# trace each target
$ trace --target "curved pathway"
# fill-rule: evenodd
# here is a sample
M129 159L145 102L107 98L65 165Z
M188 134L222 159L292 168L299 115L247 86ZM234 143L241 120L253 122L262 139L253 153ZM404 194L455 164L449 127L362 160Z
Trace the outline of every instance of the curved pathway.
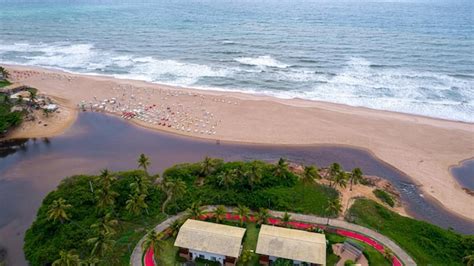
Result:
M335 233L367 243L383 254L384 246L388 247L395 255L392 262L393 266L404 265L416 265L415 261L401 248L394 242L387 237L370 229L344 221L335 219L330 219L322 217L311 215L293 213L289 213L293 221L289 223L295 228L306 229L312 226L317 226L324 229L328 227L335 230ZM135 247L131 256L130 264L133 266L142 266L142 258L144 253L142 248L142 244L145 238L145 235ZM174 221L185 217L186 212L182 212L174 216L170 217L155 227L155 231L161 232L170 226ZM269 220L269 224L278 224L283 216L285 212L273 211L269 211L271 217ZM145 255L145 266L153 266L153 253L148 251ZM238 220L240 216L231 214L235 208L227 208L228 213L226 218L230 220ZM213 211L216 206L205 206L202 211ZM252 216L249 220L253 220Z

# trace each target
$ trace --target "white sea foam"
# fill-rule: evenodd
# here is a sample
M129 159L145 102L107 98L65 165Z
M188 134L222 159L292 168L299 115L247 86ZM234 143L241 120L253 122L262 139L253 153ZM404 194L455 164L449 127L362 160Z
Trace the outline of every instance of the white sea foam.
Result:
M251 57L244 57L234 58L234 60L242 64L246 65L250 65L260 67L265 67L284 68L288 68L290 65L283 63L268 55L263 55L265 56Z

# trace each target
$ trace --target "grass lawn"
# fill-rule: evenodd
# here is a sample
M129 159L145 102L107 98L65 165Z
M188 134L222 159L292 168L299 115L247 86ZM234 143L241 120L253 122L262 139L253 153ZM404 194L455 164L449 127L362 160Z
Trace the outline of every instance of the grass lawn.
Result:
M472 236L463 236L452 231L443 229L434 225L421 221L402 216L373 201L365 199L359 199L351 206L349 217L353 218L355 223L369 228L373 228L398 243L403 249L409 253L418 264L423 265L431 264L434 265L462 265L462 258L474 250L474 240Z
M3 87L5 87L11 84L8 80L0 80L0 88Z
M178 248L174 246L175 238L169 237L171 238L169 238L163 242L160 248L162 249L161 253L158 259L158 265L168 265L172 266L181 264L176 260L178 260L177 255L178 257Z
M253 250L255 253L258 237L258 235L260 230L255 223L248 223L246 228L246 232L243 244L243 250ZM240 261L238 263L239 266L245 266L256 265L258 266L259 256L256 254L254 254L249 262L245 263L245 264Z

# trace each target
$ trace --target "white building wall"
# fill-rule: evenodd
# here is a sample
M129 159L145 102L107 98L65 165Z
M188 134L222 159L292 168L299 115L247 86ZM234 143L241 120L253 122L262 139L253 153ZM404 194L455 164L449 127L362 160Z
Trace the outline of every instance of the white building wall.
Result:
M189 250L190 254L191 252L192 254L193 261L196 258L202 258L213 261L217 261L221 263L222 265L224 264L225 256L217 254L205 252L193 250Z

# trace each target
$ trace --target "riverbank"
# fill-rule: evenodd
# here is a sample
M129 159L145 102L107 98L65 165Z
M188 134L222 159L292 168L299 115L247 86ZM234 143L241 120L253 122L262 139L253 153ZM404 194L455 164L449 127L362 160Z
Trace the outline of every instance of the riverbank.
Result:
M470 208L474 200L471 196L465 193L449 172L449 167L457 164L464 159L474 157L474 128L471 124L348 106L297 99L286 100L269 97L228 92L195 90L154 84L139 81L114 79L110 77L78 75L36 68L9 66L15 80L39 89L43 93L65 99L64 105L70 108L74 108L83 101L87 104L102 99L110 99L117 96L124 97L124 104L135 104L129 100L132 95L136 102L141 101L143 105L155 104L165 109L169 108L186 115L177 119L197 119L198 128L203 123L210 129L197 131L195 126L192 130L169 127L169 122L165 126L134 119L130 120L142 126L195 137L226 141L271 144L327 144L353 146L368 150L377 157L410 176L423 192L424 196L433 198L449 210L468 219L474 218L474 209Z

